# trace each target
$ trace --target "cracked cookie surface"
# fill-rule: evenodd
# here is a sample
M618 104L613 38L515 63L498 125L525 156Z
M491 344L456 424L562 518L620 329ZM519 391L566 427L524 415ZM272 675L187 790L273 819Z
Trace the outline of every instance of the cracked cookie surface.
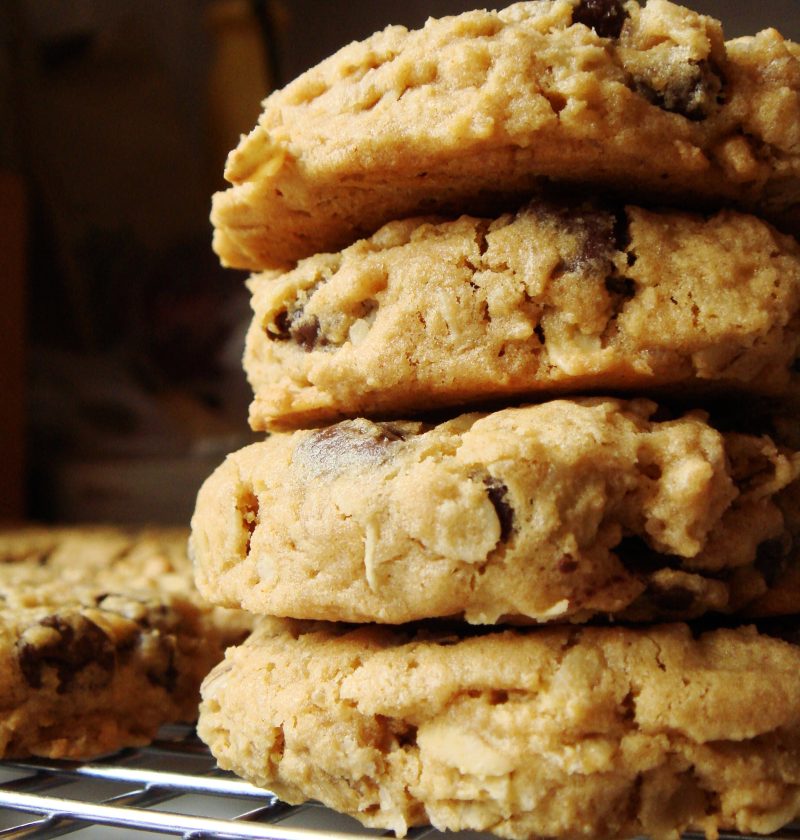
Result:
M402 836L409 827L430 822L439 829L492 831L506 838L673 837L691 826L714 838L718 829L771 833L800 814L800 647L746 628L716 630L695 637L684 624L640 628L538 628L468 636L460 629L323 626L272 620L257 630L246 644L232 649L204 682L198 731L222 766L294 803L314 798L369 825L393 830Z
M37 755L58 758L87 758L150 741L161 724L196 719L200 681L221 658L226 646L243 640L252 621L246 615L208 606L196 592L186 551L187 529L129 532L113 528L29 528L0 530L0 757Z
M254 315L246 341L245 368L254 392L249 418L254 429L310 425L351 416L399 416L443 406L532 397L557 392L669 390L707 395L715 390L778 394L797 386L796 357L800 349L800 246L753 216L726 211L707 218L682 212L654 212L631 206L613 211L588 204L533 202L518 211L492 219L464 216L454 221L410 220L394 222L340 253L313 256L288 273L265 272L250 279Z
M615 190L627 200L655 200L714 206L733 203L798 229L800 190L800 48L773 29L725 43L719 22L664 0L651 0L645 5L617 0L536 0L495 12L479 11L428 22L423 29L410 32L398 25L348 46L267 98L257 126L229 156L225 173L231 187L213 198L214 245L224 264L252 270L284 265L315 253L339 249L394 219L431 212L485 213L512 198L528 195L550 181Z
M582 621L599 614L637 620L696 616L708 611L736 612L769 592L797 563L791 523L797 523L792 501L800 460L792 451L777 447L768 437L716 431L699 411L667 420L654 420L655 403L586 398L463 416L431 427L417 422L374 423L361 418L320 429L277 434L229 456L201 488L192 522L191 550L199 589L210 601L259 613L305 619L399 623L424 618L463 615L469 622L532 621Z

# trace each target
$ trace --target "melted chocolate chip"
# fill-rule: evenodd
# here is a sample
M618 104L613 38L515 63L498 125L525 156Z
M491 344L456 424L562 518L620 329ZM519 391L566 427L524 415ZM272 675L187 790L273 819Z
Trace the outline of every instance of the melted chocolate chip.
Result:
M602 38L618 38L628 16L621 0L581 0L573 11L572 23L581 23L593 29Z
M287 310L278 313L274 319L273 324L273 329L266 331L267 337L273 340L277 340L281 341L290 340L292 336L290 331L293 321L294 312L291 313Z
M295 450L293 460L299 460L309 474L316 477L325 473L336 474L349 467L365 464L378 464L391 456L394 444L405 440L405 431L399 426L389 423L375 423L361 419L347 421L312 432L299 443Z
M615 217L609 212L593 206L571 202L555 204L545 200L530 201L525 212L532 214L548 227L555 226L562 230L566 230L574 239L574 245L561 253L559 262L552 271L552 277L558 277L566 273L585 273L598 272L609 273L613 264L612 260L617 247L617 235L615 229Z
M652 104L666 111L679 114L693 121L700 121L708 117L714 107L721 100L722 78L709 61L702 61L692 65L691 71L685 76L672 80L662 89L657 89L646 79L640 76L632 77L630 87Z
M501 542L506 542L513 531L514 515L514 511L510 504L506 501L508 490L507 486L497 479L492 477L488 477L483 480L484 485L487 489L488 496L496 512L500 525L500 538Z
M585 237L579 260L580 268L589 263L610 262L613 253L617 247L615 227L612 217L608 214L586 214L582 219Z
M22 634L17 644L17 654L20 667L25 679L32 688L42 688L45 668L55 669L58 679L58 693L64 693L79 672L92 663L109 676L115 665L115 653L110 639L100 627L84 616L77 615L66 618L56 615L45 618ZM42 633L41 628L52 630L55 634Z
M320 341L320 325L318 320L314 315L308 320L300 322L296 327L290 330L291 335L295 342L302 346L305 351L309 352L315 348Z
M316 292L327 281L319 280L309 288L299 292L297 297L287 304L286 309L275 315L271 324L267 325L265 332L268 339L275 341L293 341L302 347L307 353L327 343L327 339L321 333L319 319L315 316L306 314L305 307Z
M307 353L321 344L326 344L325 340L320 338L320 325L317 316L305 317L302 307L294 310L289 310L279 313L274 320L274 329L265 330L267 337L272 340L283 341L291 340L301 346Z
M574 252L563 256L553 273L556 277L568 272L576 273L609 272L613 266L612 257L616 247L612 216L606 213L595 213L575 211L568 211L568 215L560 214L560 223L576 235L578 246Z

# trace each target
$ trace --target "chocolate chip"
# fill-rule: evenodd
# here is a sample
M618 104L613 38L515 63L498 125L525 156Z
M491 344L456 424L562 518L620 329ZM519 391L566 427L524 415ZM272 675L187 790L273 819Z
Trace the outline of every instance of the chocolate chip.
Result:
M500 538L501 542L506 542L513 531L514 515L514 511L510 504L506 501L508 490L507 486L497 479L490 476L484 479L483 483L487 490L488 496L496 512L500 525Z
M572 22L583 24L593 29L601 38L618 38L628 16L621 0L581 0L573 11Z
M582 268L588 264L595 264L599 262L611 262L612 255L617 246L615 227L613 217L606 213L593 213L584 215L581 219L581 225L585 236L578 262L578 267Z
M680 586L675 586L664 589L655 589L650 592L650 597L655 606L666 612L684 612L690 608L694 601L694 595L690 590Z
M783 541L779 539L770 539L760 543L757 548L756 557L754 564L768 586L773 586L783 570L787 554Z
M115 665L115 652L110 639L100 627L84 616L78 614L67 618L56 615L48 616L24 632L16 644L19 664L25 679L32 688L42 688L44 670L50 668L55 669L58 680L57 693L64 693L79 672L92 663L105 672L108 679ZM56 634L42 632L43 628Z
M610 272L614 254L617 249L614 217L611 213L586 204L580 204L570 201L557 204L544 200L535 200L526 205L524 212L537 218L542 225L565 230L573 237L574 243L572 247L561 252L559 261L552 271L552 277L558 277L566 273Z
M291 330L293 339L308 353L315 348L320 340L320 325L318 320L314 315L312 318L299 324L295 329Z
M640 536L627 536L622 539L616 547L615 552L622 563L629 572L647 575L664 568L672 568L680 565L681 559L672 555L662 554L655 551Z
M290 332L293 320L293 314L286 310L278 313L274 319L273 324L273 329L267 331L267 336L273 340L290 340L292 336Z
M292 459L302 463L304 469L313 477L327 473L336 474L351 466L380 463L391 456L394 444L405 441L406 431L398 425L389 423L376 423L363 419L346 421L312 432L297 445Z
M325 344L324 340L320 340L320 325L317 316L305 317L302 308L297 310L280 312L274 321L275 330L268 329L265 334L272 340L285 341L292 340L299 345L307 352L315 349L318 344Z
M573 253L563 254L560 263L553 272L554 277L568 272L587 274L595 272L608 273L613 267L612 257L616 247L613 220L610 214L575 210L568 210L566 214L560 212L560 224L577 237L577 247Z
M666 87L659 89L653 86L649 80L640 75L631 77L630 87L649 102L665 111L677 113L693 121L700 121L706 118L721 99L722 79L710 61L701 61L688 66L688 73L670 80Z
M320 280L309 288L299 292L297 297L288 304L284 310L275 315L271 324L267 325L265 332L268 339L275 341L293 341L309 352L319 346L325 346L327 342L326 338L321 333L319 320L315 315L306 315L305 308L308 302L320 287L325 284L325 280Z

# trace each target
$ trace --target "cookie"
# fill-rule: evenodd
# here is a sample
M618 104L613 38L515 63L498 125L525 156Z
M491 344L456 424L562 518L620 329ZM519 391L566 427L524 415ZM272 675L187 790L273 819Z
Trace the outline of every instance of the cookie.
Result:
M735 612L762 595L797 561L782 503L800 468L800 457L764 437L715 431L699 411L669 420L654 420L655 403L586 397L464 416L430 427L418 422L375 423L361 418L320 429L277 434L231 455L200 488L189 541L199 589L210 601L256 613L330 621L402 623L424 618L463 616L472 624L511 621L583 621L598 614L638 620L695 616L709 610Z
M222 766L296 804L312 797L373 827L393 829L401 837L410 826L431 823L439 829L491 831L506 838L674 837L691 826L715 838L720 828L749 833L771 833L800 815L800 648L782 640L758 634L754 628L721 629L695 637L684 623L643 628L556 627L506 631L468 637L457 631L379 627L315 626L271 621L243 645L232 649L204 682L198 732Z
M462 217L454 221L399 220L337 254L315 255L285 274L265 272L250 279L254 314L246 342L245 369L255 392L249 418L254 429L315 424L351 416L399 416L437 407L525 399L545 393L647 389L707 395L714 390L777 394L797 386L796 356L800 353L800 245L753 216L724 211L708 218L681 212L653 212L634 206L612 212L590 204L536 202L494 219Z
M392 219L432 212L484 214L500 203L527 195L551 181L618 191L628 200L667 201L713 206L734 203L798 230L800 177L800 48L773 29L725 43L720 22L664 0L651 0L641 7L633 0L536 0L495 12L477 11L429 22L417 32L394 26L344 48L266 99L257 125L228 157L225 176L232 186L213 199L214 246L224 265L252 269L285 265L315 253L340 249Z
M34 755L58 758L86 758L149 742L163 723L196 720L200 681L222 657L225 647L243 640L252 620L243 614L206 606L194 588L186 551L187 531L182 529L130 533L111 528L32 528L0 531L0 756L7 758Z

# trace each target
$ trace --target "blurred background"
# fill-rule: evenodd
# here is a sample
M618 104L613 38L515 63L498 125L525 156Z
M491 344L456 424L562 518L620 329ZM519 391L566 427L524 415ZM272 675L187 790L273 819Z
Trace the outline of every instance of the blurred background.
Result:
M209 202L212 192L221 188L225 155L256 122L262 98L341 46L394 22L419 27L427 17L456 13L476 5L458 0L394 3L378 0L341 3L283 0L3 0L0 4L0 343L0 519L54 521L187 522L199 484L229 452L252 440L246 421L249 392L239 360L250 311L242 273L222 270L210 248ZM800 41L800 0L684 0L685 4L721 19L730 38L774 24L786 36Z

